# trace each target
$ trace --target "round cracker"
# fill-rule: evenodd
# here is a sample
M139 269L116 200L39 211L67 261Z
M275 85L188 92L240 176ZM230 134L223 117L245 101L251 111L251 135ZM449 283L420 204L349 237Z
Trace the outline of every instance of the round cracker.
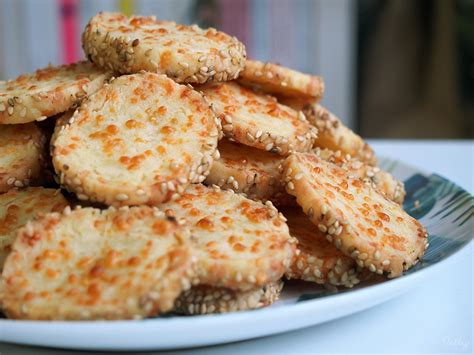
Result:
M28 223L19 232L3 271L4 291L3 308L8 317L18 319L56 320L117 319L143 318L170 310L179 294L190 286L192 275L192 250L188 245L189 236L176 222L155 215L160 212L146 205L132 208L102 210L91 208L78 209L62 213L52 213L39 220Z
M82 36L83 49L92 61L105 68L122 73L133 73L143 70L165 74L178 82L189 83L204 83L210 81L223 81L235 79L243 68L246 55L245 46L235 38L212 28L204 30L195 25L191 26L178 25L174 22L158 21L153 17L133 16L129 18L119 13L100 13L91 18Z
M276 99L270 96L257 93L234 82L226 83L211 83L200 87L206 98L211 102L221 121L224 135L229 138L243 144L282 155L286 155L293 151L300 151L304 152L310 150L317 135L317 130L310 125L303 114L276 102Z
M288 228L280 214L270 203L266 204L251 200L230 190L222 190L216 186L212 189L202 185L190 185L182 196L171 202L161 205L162 209L168 214L184 221L194 237L194 244L197 250L197 275L199 283L215 287L223 287L240 290L247 290L279 280L286 271L290 264L295 252L294 240L289 235Z
M415 264L423 254L428 244L426 231L420 223L405 212L400 206L376 191L372 186L365 184L361 179L349 177L345 170L318 157L314 154L294 153L284 163L287 192L295 196L298 203L318 228L327 234L327 238L346 254L356 259L359 266L368 268L371 272L388 273L389 277L401 276L402 272Z
M281 211L285 217L291 234L297 241L297 253L289 271L285 275L290 279L297 279L312 282L319 284L329 284L335 286L343 286L351 288L360 282L356 271L357 265L353 259L339 250L330 242L326 238L325 234L315 226L303 212L298 208L292 208Z
M186 315L209 314L214 314L250 310L261 308L272 304L277 301L283 287L283 281L276 282L246 291L233 290L226 288L219 288L203 285L195 286L181 294L180 297L176 300L173 312Z
M222 188L235 190L235 192L244 193L250 198L264 201L269 200L281 193L285 193L283 184L281 182L281 164L284 159L272 153L235 143L223 138L218 145L218 150L220 154L219 159L215 160L205 181L206 185L216 185Z
M365 183L369 184L391 200L401 205L403 204L404 198L406 193L404 188L404 184L387 172L382 170L378 167L375 167L364 163L357 159L353 158L348 154L344 155L339 151L334 152L328 149L321 149L318 147L312 151L317 155L323 159L339 166L348 172L348 175L362 179Z
M321 77L319 77L303 73L272 63L266 63L254 60L246 60L244 69L240 74L238 80L240 84L256 88L267 93L287 96L308 97L319 101L324 93L324 83Z
M23 187L28 185L41 183L42 179L42 171L45 164L45 150L46 138L42 131L33 123L18 125L4 125L0 126L0 193L7 191L13 187Z
M69 204L59 190L40 187L29 187L24 189L12 189L7 192L0 195L0 271L2 270L5 260L10 253L12 245L16 237L17 231L26 224L26 222L37 216L53 212L60 212Z
M12 81L0 82L0 124L15 124L31 122L36 120L40 121L69 109L86 96L96 92L111 75L91 63L83 61L77 63L55 67L49 67L38 70L34 73L22 75Z
M60 182L70 190L76 193L79 199L101 202L110 205L154 204L170 199L173 194L181 192L190 182L202 182L210 168L217 145L218 131L216 124L217 119L201 95L186 86L180 85L163 75L151 73L142 73L119 77L90 97L73 115L65 125L58 125L52 140L54 168L60 177Z
M315 146L322 148L327 148L334 151L340 150L344 155L348 154L369 165L376 165L377 161L374 151L364 140L341 122L341 120L321 105L315 103L305 106L303 111L308 121L318 129L318 136L315 142Z

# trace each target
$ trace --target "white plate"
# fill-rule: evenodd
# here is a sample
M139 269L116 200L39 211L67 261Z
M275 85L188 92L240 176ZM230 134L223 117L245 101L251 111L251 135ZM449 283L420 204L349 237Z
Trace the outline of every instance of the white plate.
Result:
M384 159L380 165L404 181L408 192L405 207L408 212L421 220L430 233L430 246L421 263L399 278L370 285L366 284L351 290L328 291L310 283L298 282L287 283L280 301L266 309L228 314L185 317L164 317L139 321L113 321L61 322L0 320L0 341L23 344L74 349L101 350L156 350L185 348L218 344L260 337L284 332L322 323L366 309L398 296L436 273L446 259L467 245L472 238L474 208L472 196L451 182L437 175L421 173L416 169L392 160ZM419 200L419 206L415 208L415 200Z

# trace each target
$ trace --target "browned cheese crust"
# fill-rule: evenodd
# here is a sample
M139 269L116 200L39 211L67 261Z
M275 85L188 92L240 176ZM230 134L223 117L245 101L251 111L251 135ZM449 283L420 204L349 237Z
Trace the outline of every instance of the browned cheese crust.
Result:
M83 61L73 64L39 69L34 73L22 75L12 81L0 82L0 124L17 124L43 120L50 116L66 111L79 102L86 96L96 92L111 75L91 63Z
M349 154L343 155L340 150L335 152L328 149L322 149L318 147L312 151L318 156L325 160L337 165L347 171L348 175L362 179L365 183L370 185L391 200L401 205L402 205L406 194L403 182L399 181L389 173L380 169L381 168L369 165L357 159L352 157Z
M315 142L315 147L327 148L334 151L340 150L343 155L348 154L357 159L369 165L376 165L377 161L374 151L364 140L341 122L341 120L321 105L313 103L304 107L303 111L308 121L318 129L318 136Z
M323 284L329 284L335 286L343 286L351 288L356 284L360 282L357 271L357 264L351 257L347 256L326 239L326 235L314 225L304 213L298 208L281 210L287 220L291 236L297 239L297 253L290 270L287 274L288 279L296 279Z
M298 203L311 220L322 232L326 234L326 238L345 254L354 258L359 265L379 274L386 273L390 277L400 276L403 271L416 264L423 254L428 245L427 234L423 226L404 211L401 206L388 199L358 178L349 177L345 170L318 157L314 154L294 153L284 162L287 192L295 196Z
M3 271L3 306L7 317L15 319L58 320L127 319L148 317L171 310L175 300L183 290L189 289L193 275L192 250L188 245L189 236L177 223L155 214L160 212L150 207L142 206L130 208L101 210L90 208L71 210L67 207L63 213L51 213L36 221L27 223L19 232Z
M82 36L83 49L92 61L102 67L121 73L135 73L141 70L165 74L180 83L204 83L210 81L223 81L235 79L243 68L246 55L245 46L235 38L212 28L204 30L195 25L191 26L179 25L173 22L159 21L152 17L133 16L129 18L119 13L100 13L90 19Z
M251 200L230 190L222 190L216 186L212 189L202 185L190 185L184 194L173 201L161 205L160 208L168 215L177 217L191 232L197 253L197 282L208 286L229 288L243 291L262 286L280 279L290 265L295 253L294 239L290 237L287 226L282 216L271 203L264 204L260 202Z
M0 195L0 271L2 270L5 261L11 250L12 245L16 237L18 230L34 217L46 214L50 212L57 212L62 211L69 204L59 190L40 187L29 187L21 190L16 188L12 189L7 192Z
M180 85L163 75L152 73L141 73L117 78L83 103L70 119L65 118L60 120L52 139L53 151L53 164L62 184L75 193L80 200L100 202L110 205L128 205L153 204L168 200L174 195L181 193L189 183L202 182L210 169L217 145L218 131L216 123L218 120L200 94L186 86Z
M319 77L303 73L272 63L266 63L254 60L246 60L244 69L240 74L238 80L241 84L255 88L267 93L272 94L283 95L293 97L304 97L319 101L324 93L324 83L321 77Z
M257 93L234 82L227 83L215 83L207 84L198 88L212 105L221 121L224 135L228 138L242 144L282 155L287 155L293 151L306 151L310 150L317 135L317 130L309 124L302 112L298 112L289 107L277 103L274 97Z
M6 125L0 126L0 193L7 191L14 187L21 187L38 184L42 182L42 174L45 163L45 152L46 138L42 131L33 123L17 125Z

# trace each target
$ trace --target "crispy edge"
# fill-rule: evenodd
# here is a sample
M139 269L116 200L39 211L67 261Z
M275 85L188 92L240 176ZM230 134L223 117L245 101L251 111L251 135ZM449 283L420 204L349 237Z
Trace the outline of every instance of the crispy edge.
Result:
M173 312L186 315L227 313L230 312L250 310L256 309L268 306L277 301L283 287L283 281L277 281L258 288L251 289L247 291L239 291L226 288L219 288L203 285L195 286L181 294L179 298L176 300Z
M228 51L222 51L217 55L211 56L210 53L197 53L191 61L172 62L165 68L161 68L161 58L155 52L155 48L140 44L140 38L131 38L127 35L114 37L107 32L100 29L100 19L97 14L89 21L82 35L82 44L84 51L92 61L105 68L125 74L145 70L153 72L157 72L171 76L174 80L180 83L203 83L213 81L225 81L237 78L244 65L246 54L245 46L234 37L229 36L213 28L203 31L202 36L208 35L213 36L224 35L229 40ZM128 20L124 15L115 13L100 14L100 16L107 15L116 16L117 21ZM155 21L154 17L133 16L134 19L144 19L149 22Z
M75 193L78 199L83 202L89 201L103 203L116 207L146 204L153 205L171 200L178 197L190 183L200 183L204 181L210 170L214 159L218 156L217 143L219 128L217 116L214 120L216 127L216 141L214 146L203 147L202 157L199 162L193 164L187 176L183 177L175 177L167 181L163 181L159 185L155 184L151 186L149 195L142 189L137 189L134 194L124 193L121 186L99 184L95 181L91 182L88 175L82 176L71 171L68 165L60 162L54 150L56 140L63 131L73 126L77 118L83 110L88 110L87 105L89 101L94 99L95 96L100 94L100 91L85 100L81 106L74 112L70 111L66 112L62 117L58 119L51 141L53 164L55 171L59 177L58 183L69 191ZM192 93L199 96L199 98L206 102L203 96L197 90ZM210 137L214 137L211 131ZM160 77L166 77L161 74Z
M44 320L82 320L105 319L109 320L130 319L139 319L157 315L157 312L164 313L170 311L173 307L174 302L181 292L191 288L191 282L194 277L194 258L188 246L174 247L173 256L167 271L171 274L166 278L166 282L153 286L147 294L141 296L139 304L141 308L139 313L121 312L113 313L107 312L97 312L93 314L87 311L81 312L68 316L62 315L56 316L47 309L41 309L28 314L24 305L17 297L9 297L9 293L16 292L9 289L9 283L0 275L0 305L8 318L15 319ZM59 223L61 219L70 216L74 211L83 209L79 206L73 211L68 205L62 213L54 212L29 222L19 230L14 245L14 252L17 248L15 244L20 244L21 239L39 240L46 226ZM121 211L126 211L130 209L151 209L156 218L163 218L164 214L157 209L146 206L132 207L121 207ZM94 210L100 215L103 211L94 208L86 208ZM111 206L107 211L112 212L117 210ZM13 258L10 263L14 263Z
M283 107L294 111L299 122L307 125L307 130L299 135L297 134L290 137L269 132L263 127L252 125L252 128L243 128L241 124L235 124L234 119L236 114L226 114L217 109L213 103L220 99L213 99L209 98L210 95L206 93L206 89L215 91L220 89L215 87L205 87L204 92L200 91L212 106L221 122L222 132L225 137L231 141L236 142L283 156L286 156L294 151L305 152L311 150L318 135L318 129L307 120L305 115L302 111L298 111L277 102L276 98L256 92L242 86L239 87L246 89L248 93L264 99L278 107ZM240 115L245 121L244 115ZM202 90L203 88L198 88L198 90ZM218 93L213 95L220 95Z
M303 156L305 153L295 153L288 157L284 164L284 175L287 179L286 189L288 193L296 197L298 203L302 208L304 212L317 227L322 232L326 234L326 238L347 255L355 259L358 265L378 274L386 274L390 278L401 276L404 270L408 270L412 266L416 265L428 247L428 241L426 229L416 220L411 217L403 211L402 207L379 193L369 185L364 184L362 180L355 179L361 183L361 187L370 190L384 198L387 202L405 213L408 218L412 219L417 228L417 238L424 238L424 246L420 253L415 255L412 262L407 262L406 258L402 258L392 255L387 255L383 249L369 248L364 249L359 244L356 248L353 241L354 238L351 233L352 228L347 221L337 217L330 211L327 205L316 205L317 198L310 199L308 195L313 188L303 177L304 175L298 166L298 155ZM321 161L324 162L321 158L315 157ZM338 169L342 169L333 164ZM300 197L305 195L305 199Z
M391 200L401 205L402 205L406 194L403 183L387 172L382 170L378 167L369 165L347 154L344 156L339 150L334 152L328 149L323 149L316 147L313 151L317 156L348 171L349 175L362 179L365 183L370 185Z
M295 254L296 248L296 240L288 234L288 238L284 241L282 236L281 244L285 244L285 247L281 249L282 258L270 254L269 260L257 259L253 260L251 266L247 265L249 271L253 265L252 272L242 274L242 268L233 266L228 268L225 264L227 259L217 261L206 258L197 259L196 278L192 284L204 284L215 287L223 287L236 290L244 291L270 283L275 281L283 276L290 266ZM221 189L216 185L209 187L198 185L210 191L219 192L236 196L245 199L251 203L260 205L261 210L265 209L273 219L280 221L286 225L286 219L276 208L271 201L262 202L248 199L245 195L237 193L230 189L226 190ZM189 227L189 223L185 217L176 216L176 207L172 207L165 203L158 207L165 212L167 216L174 217L178 217L180 222ZM239 264L245 263L243 259Z
M303 73L272 63L265 63L254 60L246 60L244 69L237 80L244 85L254 87L255 86L265 92L273 94L278 94L290 96L303 96L312 98L319 101L323 95L325 87L322 78Z
M349 154L353 157L358 159L367 164L375 166L377 161L374 151L362 138L343 124L339 118L338 118L327 109L318 104L311 104L304 107L303 111L308 121L318 129L318 136L315 141L315 146L323 148L327 148L334 151L340 150L344 154Z
M92 80L88 79L81 79L59 88L46 90L34 95L26 93L23 95L11 97L7 96L3 99L3 103L0 99L0 124L18 124L44 120L51 116L64 112L76 105L86 97L100 89L111 76L110 73L105 72ZM81 62L73 65L80 65Z
M29 123L24 125L25 132L22 133L28 132L31 137L27 144L33 145L36 153L36 156L23 157L23 163L21 166L17 166L13 169L4 174L0 174L0 193L5 192L12 188L18 187L19 188L27 186L40 184L43 182L42 175L43 169L45 165L45 158L46 138L42 131L33 123Z

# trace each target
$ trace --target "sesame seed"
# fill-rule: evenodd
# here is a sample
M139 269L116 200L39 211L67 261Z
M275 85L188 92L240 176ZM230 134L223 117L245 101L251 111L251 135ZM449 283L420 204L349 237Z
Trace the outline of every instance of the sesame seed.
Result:
M123 193L120 193L115 196L115 198L116 200L121 201L125 201L129 199L129 196Z
M266 151L270 151L273 147L273 143L270 143L266 145L265 148Z
M326 233L327 231L327 227L323 224L319 223L321 224L318 224L318 228L321 232Z

